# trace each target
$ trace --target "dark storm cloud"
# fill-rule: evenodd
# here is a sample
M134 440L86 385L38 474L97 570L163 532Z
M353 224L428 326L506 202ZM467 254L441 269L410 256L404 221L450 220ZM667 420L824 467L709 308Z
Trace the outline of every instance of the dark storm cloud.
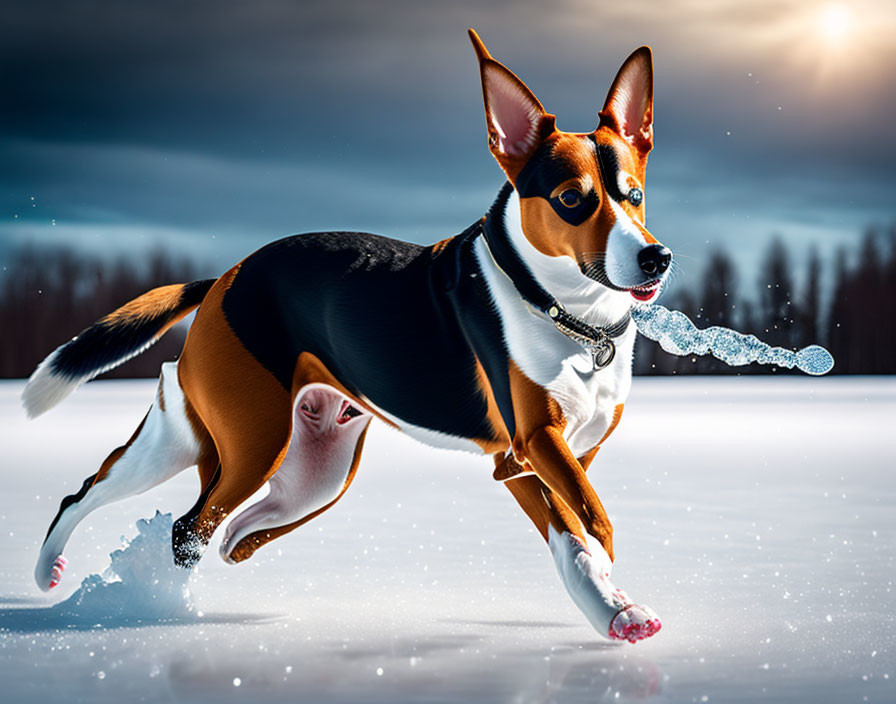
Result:
M267 240L295 231L336 227L367 229L428 242L460 230L485 209L502 178L487 153L477 71L464 29L478 26L493 53L525 79L566 130L591 130L608 84L625 56L642 42L653 45L657 70L657 148L652 158L648 199L652 228L669 244L701 261L708 240L724 242L749 259L774 229L798 242L851 237L868 220L892 217L894 136L882 126L882 115L893 115L892 49L871 37L843 61L855 61L855 71L840 70L819 89L804 26L812 4L792 2L627 4L586 2L356 2L99 2L5 3L0 11L0 86L6 107L0 117L0 235L6 242L64 240L95 248L144 246L156 238L220 254L222 266Z

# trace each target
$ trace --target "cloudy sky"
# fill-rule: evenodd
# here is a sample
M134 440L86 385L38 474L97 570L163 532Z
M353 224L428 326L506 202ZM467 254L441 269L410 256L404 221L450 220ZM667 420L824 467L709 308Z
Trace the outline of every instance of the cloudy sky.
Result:
M678 254L684 281L696 279L711 248L718 243L734 253L751 279L761 250L773 232L781 235L797 255L814 241L827 251L856 239L867 224L896 218L896 137L892 126L896 112L896 11L891 1L859 0L844 4L795 0L681 0L657 2L586 0L441 0L286 2L95 0L44 2L11 0L0 5L0 262L19 244L64 242L96 252L139 254L163 242L220 272L262 244L290 233L324 229L361 229L427 243L458 232L484 212L503 181L487 150L478 73L465 30L476 26L494 55L523 78L567 131L591 130L610 82L623 59L641 43L653 46L656 72L656 144L648 172L648 226Z

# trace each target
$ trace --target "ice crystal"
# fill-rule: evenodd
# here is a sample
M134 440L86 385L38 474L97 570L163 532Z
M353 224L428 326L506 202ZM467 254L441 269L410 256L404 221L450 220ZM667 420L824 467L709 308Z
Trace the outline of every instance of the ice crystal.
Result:
M824 348L817 345L810 345L795 352L781 347L773 347L763 342L753 335L744 334L724 327L714 326L704 329L697 328L691 320L680 311L671 311L662 305L635 306L632 315L640 334L658 342L666 352L681 356L692 354L701 355L710 354L731 366L740 366L755 362L786 368L797 368L810 375L824 375L834 367L833 356Z

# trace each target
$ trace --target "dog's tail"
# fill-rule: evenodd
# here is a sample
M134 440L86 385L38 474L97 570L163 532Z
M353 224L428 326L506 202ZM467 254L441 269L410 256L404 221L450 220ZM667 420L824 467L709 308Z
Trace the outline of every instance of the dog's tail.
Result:
M45 412L60 402L80 385L140 354L162 337L171 327L199 306L215 280L209 279L190 283L164 286L151 290L105 316L47 356L34 371L22 393L22 402L28 416L33 418Z

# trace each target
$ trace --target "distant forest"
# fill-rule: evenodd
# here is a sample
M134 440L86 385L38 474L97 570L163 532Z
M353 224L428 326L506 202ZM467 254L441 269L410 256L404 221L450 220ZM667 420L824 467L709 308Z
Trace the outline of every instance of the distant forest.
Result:
M187 260L176 259L160 248L136 262L123 258L111 261L60 247L46 248L25 247L17 251L9 260L0 287L0 378L28 378L40 361L57 347L103 316L149 289L167 284L188 282L202 277L197 267ZM103 378L158 377L161 362L176 359L185 341L185 331L178 325L146 352L107 374Z
M839 249L831 262L824 262L815 248L794 255L779 238L771 242L754 277L755 293L751 296L739 293L750 289L749 280L742 281L734 260L723 250L714 250L702 275L680 285L660 300L665 306L683 311L700 327L719 325L754 334L769 344L795 349L810 344L824 344L837 360L833 374L896 374L896 225L888 230L867 229L857 250ZM68 249L23 247L11 257L0 283L0 378L27 378L44 356L97 319L150 288L208 276L206 269L159 249L136 262L122 258L112 262ZM757 365L729 367L711 357L676 357L663 352L656 343L640 337L636 346L635 373L640 375L786 373L775 368ZM156 377L163 361L176 359L186 334L179 325L150 350L106 375L110 377ZM824 288L825 267L831 267L832 284ZM803 284L796 290L795 271L802 271Z

